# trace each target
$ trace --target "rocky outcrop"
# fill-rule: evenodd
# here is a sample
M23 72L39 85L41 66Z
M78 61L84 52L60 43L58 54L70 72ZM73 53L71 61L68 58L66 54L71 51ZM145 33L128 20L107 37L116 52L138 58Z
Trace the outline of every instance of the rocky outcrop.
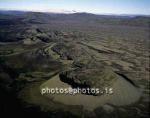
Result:
M100 67L100 64L96 66L90 67L90 65L89 63L89 67L77 68L73 70L68 70L70 71L63 72L60 74L60 78L62 81L67 83L71 85L76 88L78 87L81 88L97 88L104 89L106 87L112 87L113 83L120 77L108 67L106 67L102 65Z
M86 51L84 51L84 48L80 45L79 45L76 43L67 43L61 42L63 43L59 43L57 44L53 47L52 48L53 51L60 55L61 59L74 60L74 61L80 58L80 59L86 57L87 59L90 58L90 57Z

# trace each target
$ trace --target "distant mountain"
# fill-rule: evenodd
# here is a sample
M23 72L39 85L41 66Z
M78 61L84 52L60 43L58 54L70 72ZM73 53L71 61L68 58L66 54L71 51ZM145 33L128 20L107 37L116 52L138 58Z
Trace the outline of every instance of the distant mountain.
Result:
M121 15L100 15L89 13L84 12L82 13L70 13L68 14L64 13L60 13L42 12L35 12L17 11L7 11L1 10L0 13L0 19L11 19L9 20L17 19L17 20L19 19L24 22L26 23L37 24L49 23L54 21L57 22L62 22L66 23L68 22L73 23L78 22L79 24L82 23L86 23L84 22L91 23L101 24L118 25L123 25L140 26L146 26L149 22L150 24L150 17L145 16L141 16ZM3 22L2 20L1 22Z
M0 10L0 14L15 15L18 15L23 14L27 11L23 11L11 10Z

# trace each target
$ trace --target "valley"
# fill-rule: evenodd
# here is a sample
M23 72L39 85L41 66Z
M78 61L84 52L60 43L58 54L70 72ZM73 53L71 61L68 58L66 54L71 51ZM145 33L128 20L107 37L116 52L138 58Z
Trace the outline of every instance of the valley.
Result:
M149 46L150 42L149 38L150 26L150 18L143 16L127 17L98 15L87 13L61 14L33 12L23 12L16 14L14 10L12 15L0 12L0 91L2 94L2 99L0 102L0 112L6 116L10 114L15 117L21 117L25 118L29 116L47 118L99 118L100 116L104 118L134 118L148 118L149 106L149 76L150 72L149 63L150 65L149 54L150 50ZM79 95L41 95L40 91L41 87L70 87L75 88L80 87L99 88L112 87L114 92L112 95L88 95L80 93Z

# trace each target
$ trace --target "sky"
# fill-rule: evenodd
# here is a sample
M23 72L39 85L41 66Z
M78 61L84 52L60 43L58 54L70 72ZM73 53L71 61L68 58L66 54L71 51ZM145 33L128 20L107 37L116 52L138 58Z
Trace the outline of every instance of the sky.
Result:
M32 11L51 12L68 12L73 11L82 12L86 12L100 14L139 14L150 15L150 0L0 0L0 9L3 10L25 10Z

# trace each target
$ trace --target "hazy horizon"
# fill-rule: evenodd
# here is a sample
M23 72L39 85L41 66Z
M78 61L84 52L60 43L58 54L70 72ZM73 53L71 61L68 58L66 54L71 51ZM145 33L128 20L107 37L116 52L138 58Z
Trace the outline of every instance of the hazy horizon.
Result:
M97 14L131 14L150 15L150 9L149 4L150 6L150 1L148 0L126 0L91 0L75 0L77 1L69 0L42 0L44 1L36 0L21 0L23 1L15 0L0 0L0 10L14 10L25 11L44 12L52 12L65 13L84 12L92 13Z

